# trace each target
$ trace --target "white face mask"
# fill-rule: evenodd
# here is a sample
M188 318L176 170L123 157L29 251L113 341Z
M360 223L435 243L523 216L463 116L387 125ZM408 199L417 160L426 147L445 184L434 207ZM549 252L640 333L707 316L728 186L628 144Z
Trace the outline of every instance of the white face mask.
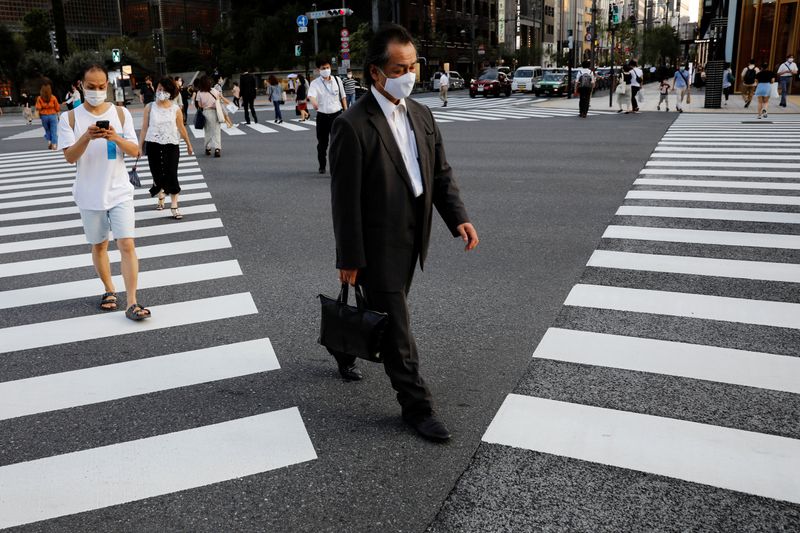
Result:
M792 58L788 58L787 63L791 64L792 62L793 64L794 59Z
M352 79L353 76L352 73L348 73L347 76L348 79Z
M170 94L166 92L162 91L157 91L155 96L157 100L162 101L169 100L170 98Z
M104 102L105 102L107 95L105 90L84 90L84 96L87 103L92 106L98 106Z
M319 73L323 78L327 78L330 77L331 73L331 69L329 68L327 69L320 69Z
M386 78L384 82L384 90L393 97L398 100L404 99L411 95L416 80L416 74L413 72L409 72L396 78L390 78L385 75L381 69L378 69Z

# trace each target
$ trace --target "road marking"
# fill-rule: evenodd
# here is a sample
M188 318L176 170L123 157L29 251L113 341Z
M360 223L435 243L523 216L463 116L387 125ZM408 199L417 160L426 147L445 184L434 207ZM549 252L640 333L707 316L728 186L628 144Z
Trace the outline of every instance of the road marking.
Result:
M50 179L54 177L64 177L64 173L74 178L76 173L76 168L72 165L59 165L48 167L31 167L27 166L17 169L0 172L0 182L6 184L20 181L17 177L27 177L27 181L34 181L31 177L38 177L41 179ZM199 167L196 161L192 162L188 162L180 163L180 168L185 169L188 167ZM146 172L150 176L149 168L146 164L141 167L142 174ZM125 168L129 170L134 165L130 165Z
M744 221L757 222L777 223L800 224L800 213L790 213L762 211L695 208L675 207L635 206L622 206L617 210L616 215L621 216L641 216L677 218Z
M129 321L122 311L84 316L66 319L42 322L0 329L0 338L4 338L0 349L0 353L46 347L62 344L117 336L201 323L258 313L250 292L229 295L155 306L150 308L154 318L138 322Z
M22 189L36 189L40 187L54 187L74 184L74 177L67 179L61 179L50 181L42 181L26 183L18 183L7 185L0 185L0 191L18 191ZM204 179L202 174L197 173L188 175L180 176L180 181L196 181ZM152 180L141 179L143 186L152 184ZM151 173L139 172L140 178L150 177ZM194 173L200 170L195 168Z
M79 209L75 205L66 207L22 211L9 213L0 213L0 221L18 220L77 214L79 213ZM181 194L180 201L182 203L194 201L211 199L211 195L207 191L202 193L197 193ZM153 199L149 198L134 200L134 206L138 207L143 206L152 206Z
M626 195L625 199L669 200L707 202L736 203L778 205L800 205L800 196L756 195L743 194L715 193L676 192L668 191L653 191L631 190Z
M697 161L651 161L646 162L646 166L677 167L688 167L691 169L695 169L699 167L725 167L748 168L760 169L763 168L784 168L789 169L797 167L789 163L777 162L767 162L763 161L759 162L746 161L742 162Z
M634 181L634 185L682 187L730 188L741 189L758 189L789 190L800 190L800 182L752 182L738 181L716 180L667 179L651 178L639 178Z
M287 129L291 131L308 131L309 128L304 127L294 124L290 122L282 122L278 123L272 123L278 127Z
M238 127L235 126L231 128L226 127L220 129L226 134L232 136L245 135L246 133L238 128Z
M251 123L246 125L247 127L252 129L261 133L277 133L278 130L273 129L258 123Z
M644 472L800 504L800 440L662 417L511 394L506 399L481 440L486 442Z
M739 153L735 154L728 154L706 153L702 154L692 153L682 153L683 148L675 147L673 152L656 152L651 155L651 158L665 158L688 159L723 159L756 161L760 160L771 161L776 157L772 155ZM731 162L731 166L735 166L737 162ZM780 153L785 153L785 150L779 150Z
M286 409L177 432L4 466L0 468L0 529L102 508L244 477L316 459L316 454L297 408Z
M783 282L800 283L800 265L788 263L749 261L687 256L662 255L603 250L596 250L589 259L588 267L682 274Z
M37 175L21 174L28 177L3 178L0 182L4 185L16 184L32 182L37 182L60 179L63 181L72 182L75 178L75 171L74 169L69 172L52 174L48 173ZM178 173L179 176L185 174L198 173L200 169L197 163L186 163L185 165L181 163ZM152 175L145 166L139 172L140 177L148 177Z
M778 327L800 329L800 304L774 301L767 301L687 293L598 285L578 284L573 287L566 299L565 305L572 306L710 320Z
M0 383L0 421L7 419L104 402L204 383L275 370L281 368L268 338L249 341L89 368Z
M0 278L25 275L92 266L91 254L81 254L0 264ZM145 246L137 246L136 251L140 260L208 251L229 248L233 247L227 236L188 240ZM110 263L120 263L120 257L119 250L109 250L108 254Z
M468 121L470 122L479 120L474 118L469 118L457 116L453 116L448 113L443 115L438 113L432 112L434 118L438 121L442 119L446 120L450 119L452 121Z
M75 180L65 180L63 181L14 185L6 186L0 186L0 190L14 190L17 192L10 192L0 193L0 199L8 199L51 194L60 194L72 192L72 184ZM200 174L195 175L185 176L180 176L180 182L201 181L205 178ZM152 179L140 179L142 188L151 186L153 183ZM63 187L52 187L44 189L35 189L36 187L47 186L47 183L53 184L57 186L60 185ZM34 189L32 190L20 190L18 189ZM145 177L140 174L140 178ZM70 186L63 186L66 184Z
M459 109L460 110L449 112L443 112L446 114L444 116L451 119L458 120L458 118L473 118L481 120L499 121L506 120L503 118L495 117L490 115L486 112L476 111L470 111Z
M736 177L747 177L796 179L800 178L800 172L765 171L755 170L750 171L693 169L690 171L692 176L718 176L731 178ZM665 169L650 169L646 168L640 171L640 175L671 175L677 173L684 173L688 171L682 169L677 171Z
M302 123L312 126L316 127L316 121L308 119L309 120L302 121L299 119L293 119L293 122Z
M202 129L198 129L193 126L192 126L188 128L191 132L192 133L194 138L197 139L203 139L204 137L204 130Z
M754 149L749 153L743 154L741 148L736 148L720 147L716 148L708 147L692 147L670 148L656 145L655 152L668 152L672 151L680 153L685 152L697 152L709 154L728 153L735 153L741 157L763 157L764 153L785 154L787 149L781 148L757 148L757 153ZM719 144L723 145L726 144L722 142Z
M237 260L223 261L147 271L140 271L138 279L138 290L162 287L220 279L243 275ZM96 278L10 290L0 292L0 309L5 309L96 296L99 292ZM118 294L124 294L124 282L122 276L118 275L112 278Z
M727 231L645 227L609 225L603 235L603 238L614 239L627 239L716 245L787 249L800 249L800 235L787 235L764 233L754 233Z

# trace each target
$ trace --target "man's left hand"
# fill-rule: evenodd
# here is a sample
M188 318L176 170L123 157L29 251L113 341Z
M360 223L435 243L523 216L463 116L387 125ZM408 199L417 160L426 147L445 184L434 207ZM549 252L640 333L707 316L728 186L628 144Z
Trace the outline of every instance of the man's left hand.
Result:
M462 239L466 244L465 247L465 251L470 251L477 247L479 240L478 235L475 229L471 223L464 223L457 226L457 230L459 233Z

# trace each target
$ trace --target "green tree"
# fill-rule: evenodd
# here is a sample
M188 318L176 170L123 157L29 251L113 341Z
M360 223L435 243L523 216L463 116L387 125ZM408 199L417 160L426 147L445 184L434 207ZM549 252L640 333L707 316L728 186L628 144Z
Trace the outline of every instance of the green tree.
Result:
M65 79L63 68L53 57L51 53L33 50L28 50L22 57L19 64L19 76L29 80L45 78L49 78L53 83L54 93L58 95L62 94L67 85Z
M26 49L30 51L51 52L49 33L51 29L50 16L47 11L40 9L33 9L26 14L23 18L24 34L26 45Z
M97 51L77 51L70 55L64 62L62 67L62 71L65 83L71 83L76 80L82 78L84 68L90 64L97 63L102 65L108 68L110 60L110 51L107 57Z
M23 53L24 46L6 26L0 24L0 79L7 80L12 80L17 82L19 61Z
M647 63L663 66L674 63L679 57L681 52L679 39L676 30L669 25L664 25L650 30L646 30L643 35L643 50L642 59Z
M368 43L372 36L371 23L365 22L360 24L356 30L350 34L350 53L351 63L354 65L363 65L364 61L365 61Z

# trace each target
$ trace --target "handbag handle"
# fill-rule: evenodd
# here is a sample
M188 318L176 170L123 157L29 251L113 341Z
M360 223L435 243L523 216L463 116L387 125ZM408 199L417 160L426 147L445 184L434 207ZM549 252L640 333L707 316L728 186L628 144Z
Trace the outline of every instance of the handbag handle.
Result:
M354 285L354 291L356 298L356 305L359 310L365 310L367 306L367 300L361 285ZM349 283L342 283L338 301L342 305L347 305L348 301L349 287Z
M133 171L136 171L138 166L138 161L139 163L140 156L137 156L137 157L134 164L132 168Z

